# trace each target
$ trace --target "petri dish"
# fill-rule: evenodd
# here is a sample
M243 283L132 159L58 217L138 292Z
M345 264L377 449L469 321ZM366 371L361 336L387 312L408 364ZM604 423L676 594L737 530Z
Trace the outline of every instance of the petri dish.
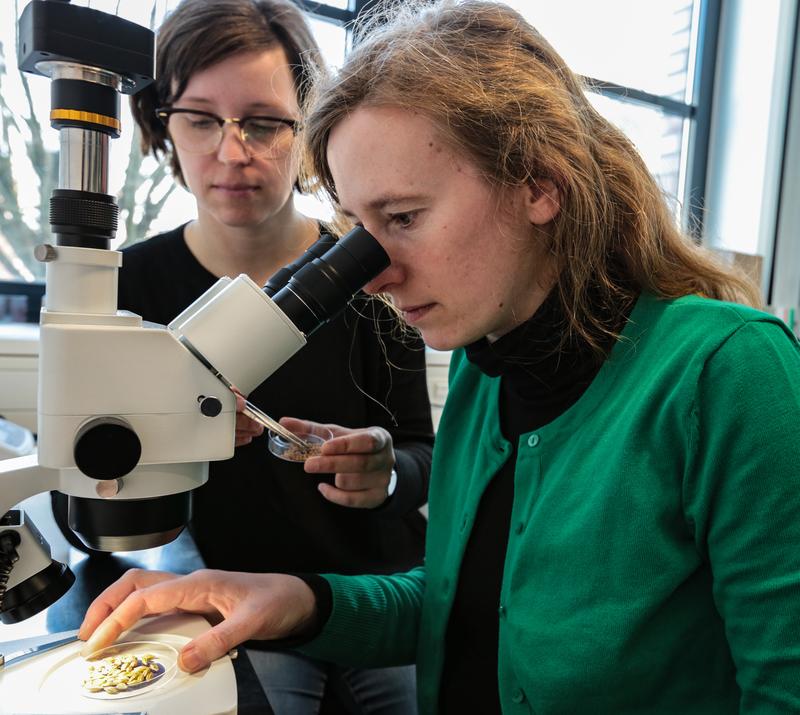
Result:
M269 451L274 455L287 461L303 463L310 457L319 455L323 443L332 438L332 432L325 428L315 428L315 433L297 433L297 436L308 442L311 446L310 450L304 451L293 443L276 433L269 431Z
M88 698L103 700L118 700L151 693L167 684L175 675L177 670L178 650L167 643L154 641L132 641L112 645L95 652L84 660L79 682L81 694Z

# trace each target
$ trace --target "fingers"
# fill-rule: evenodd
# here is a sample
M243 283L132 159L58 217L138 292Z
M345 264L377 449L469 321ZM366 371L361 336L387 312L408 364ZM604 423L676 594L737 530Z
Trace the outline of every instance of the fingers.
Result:
M304 464L305 472L313 474L329 474L333 473L342 474L348 473L361 474L380 472L384 472L388 475L394 464L394 459L382 454L377 455L367 454L360 455L323 455L316 457L309 457Z
M387 498L387 491L385 487L368 489L356 491L340 489L323 482L318 485L318 489L325 499L340 506L351 508L374 508L379 506L385 502Z
M362 430L351 431L344 435L338 436L326 442L323 446L323 453L327 455L336 454L377 454L386 450L391 451L392 442L390 434L384 429L375 427Z
M192 641L183 648L180 654L178 663L180 668L187 672L194 672L205 667L218 658L222 657L234 647L252 637L254 629L253 624L258 621L248 612L242 612L231 616Z
M136 591L128 596L119 607L110 613L97 627L81 649L81 655L86 657L114 643L120 635L131 627L148 613L146 609L146 604L141 595L143 591Z
M294 433L299 434L307 433L314 434L328 438L328 432L332 433L334 437L349 434L353 430L333 424L324 424L306 420L290 417L282 417L279 421L282 425Z
M237 408L235 438L235 447L250 443L256 437L260 436L264 430L263 426L244 414L239 410L244 408L244 399L237 395Z
M316 611L316 600L313 593L304 581L296 577L282 574L247 574L226 572L224 576L224 583L216 585L217 597L228 603L222 610L225 614L225 620L191 642L180 652L179 665L184 671L193 672L206 666L214 660L224 655L233 647L249 639L265 639L284 638L311 619Z
M385 472L387 481L395 460L391 437L385 430L378 428L371 428L366 430L354 431L344 436L332 439L323 445L321 456L307 459L304 466L307 473L360 473Z
M130 593L138 589L166 580L175 578L174 574L156 571L146 571L138 569L130 569L118 580L102 592L93 602L90 606L79 629L78 637L83 640L87 639L93 634L95 630Z
M164 578L154 581L143 576L137 579L132 578L133 587L124 599L96 628L80 652L85 656L111 644L125 631L129 629L145 616L167 613L176 609L202 613L216 610L209 606L205 597L210 589L198 594L196 575L177 577L167 574L170 578Z

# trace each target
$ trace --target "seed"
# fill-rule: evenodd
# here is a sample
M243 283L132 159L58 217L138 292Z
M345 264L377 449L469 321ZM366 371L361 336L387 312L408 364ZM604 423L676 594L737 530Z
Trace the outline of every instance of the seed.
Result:
M94 693L104 691L112 696L133 686L141 685L159 677L163 666L156 661L156 656L150 653L141 656L131 655L111 655L101 661L89 665L87 671L88 677L83 679L82 686L88 691Z
M304 462L309 458L313 456L319 456L321 453L321 444L311 444L306 448L302 448L292 443L282 452L281 456L285 459L292 461Z

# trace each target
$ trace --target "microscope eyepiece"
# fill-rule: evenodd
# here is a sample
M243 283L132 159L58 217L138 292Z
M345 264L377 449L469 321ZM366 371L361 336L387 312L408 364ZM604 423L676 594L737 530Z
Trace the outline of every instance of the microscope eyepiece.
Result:
M320 257L296 261L302 265L288 280L285 286L275 293L273 300L299 330L305 335L309 335L340 312L361 288L389 265L389 257L374 237L361 226L357 226L338 241Z
M278 291L286 286L292 276L301 268L316 258L320 258L331 248L336 244L336 239L328 233L324 234L304 252L302 256L295 261L281 268L268 279L263 289L266 294L272 299Z

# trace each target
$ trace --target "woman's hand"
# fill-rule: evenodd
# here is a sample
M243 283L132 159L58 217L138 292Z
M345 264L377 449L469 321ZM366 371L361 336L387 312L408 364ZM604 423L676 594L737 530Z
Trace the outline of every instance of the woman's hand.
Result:
M322 482L318 487L323 496L331 502L344 506L356 508L373 508L381 505L388 498L388 489L395 460L392 438L388 431L379 427L352 429L333 424L322 425L309 421L285 417L279 422L294 433L312 433L321 426L333 432L333 437L322 445L321 456L307 458L304 468L307 473L335 473L335 486Z
M146 616L178 611L205 615L217 625L188 643L180 652L179 667L188 672L199 670L247 639L278 639L292 635L311 622L316 612L316 602L312 590L298 577L280 574L253 574L202 569L184 577L164 572L131 569L98 596L88 610L79 631L78 637L87 641L81 653L88 655L113 643L120 635Z
M235 447L243 446L250 443L256 437L260 436L264 432L264 427L259 423L242 413L245 406L245 397L237 391L235 391L236 399L236 418Z

